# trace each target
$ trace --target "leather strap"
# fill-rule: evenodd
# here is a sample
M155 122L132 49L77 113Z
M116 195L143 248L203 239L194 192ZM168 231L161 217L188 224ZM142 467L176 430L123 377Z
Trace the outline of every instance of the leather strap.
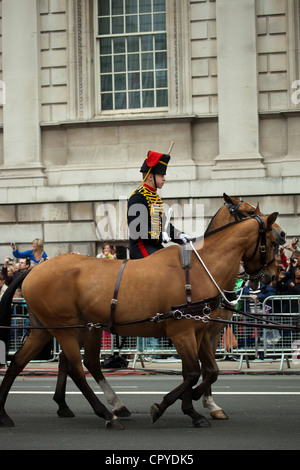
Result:
M185 270L185 275L186 281L185 286L187 301L188 304L192 303L191 302L191 288L190 277L191 257L191 251L185 243L184 245L180 245L180 256L182 268Z
M117 301L118 293L124 269L128 260L127 258L126 260L124 260L120 268L116 282L113 298L111 301L111 306L110 319L108 324L108 328L113 332L114 316L117 305Z

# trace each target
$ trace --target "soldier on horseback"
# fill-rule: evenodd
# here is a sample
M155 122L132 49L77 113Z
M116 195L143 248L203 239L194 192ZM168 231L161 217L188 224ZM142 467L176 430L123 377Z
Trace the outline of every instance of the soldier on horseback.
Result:
M127 219L128 223L130 238L130 255L131 259L135 259L144 258L157 251L163 248L162 243L166 243L172 240L177 243L186 243L190 238L189 236L176 229L172 224L168 222L164 213L162 200L157 193L157 189L161 189L166 181L166 172L168 164L170 160L170 156L165 154L149 151L147 156L140 170L143 175L143 181L130 197L128 203Z

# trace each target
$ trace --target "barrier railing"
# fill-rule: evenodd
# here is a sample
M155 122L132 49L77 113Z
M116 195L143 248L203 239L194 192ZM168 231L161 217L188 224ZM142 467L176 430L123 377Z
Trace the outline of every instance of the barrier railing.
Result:
M282 359L292 357L294 344L300 341L300 332L258 328L250 325L257 321L248 318L237 312L231 317L242 324L226 326L221 333L219 342L216 352L216 357L220 359L232 356L236 359L240 358L240 368L244 357L248 361L249 356L257 359L276 358ZM143 359L148 356L154 359L177 355L176 349L168 338L153 338L127 337L120 352L118 347L119 339L107 332L102 333L101 357L120 353L133 358L133 366L138 359L143 363ZM287 325L295 324L296 318L300 316L300 296L289 296L285 295L268 297L261 305L252 296L242 296L236 309L257 314L265 315L270 320ZM17 327L10 332L9 355L13 355L22 345L24 341L24 336L31 330L19 329L30 325L25 299L14 299L12 303L13 312L11 325ZM60 347L55 338L35 360L57 360L60 352ZM243 326L243 321L247 322L247 325Z

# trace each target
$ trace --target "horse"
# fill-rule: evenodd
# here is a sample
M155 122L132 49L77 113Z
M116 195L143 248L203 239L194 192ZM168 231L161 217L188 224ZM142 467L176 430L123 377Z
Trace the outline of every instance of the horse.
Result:
M79 330L79 339L81 347L84 347L83 363L95 380L100 386L109 404L113 406L112 412L119 417L129 417L131 413L110 386L103 374L101 369L100 360L101 340L102 330L96 329L91 332L83 330ZM223 193L224 204L213 217L208 226L205 233L207 235L212 231L235 220L236 221L249 217L260 214L259 205L255 208L250 204L244 201L231 197ZM62 351L59 357L59 363L57 383L55 393L53 399L58 405L57 413L59 417L67 418L76 416L66 403L66 385L67 377L66 360ZM228 419L227 414L213 401L211 389L210 387L203 395L203 406L209 410L210 416L214 419ZM219 325L219 329L215 323L211 340L215 351L216 351L223 325ZM284 244L285 233L280 231L278 225L274 224L275 235L279 244ZM228 320L232 317L232 312L223 309L219 309L219 315ZM236 279L235 275L229 288L233 290ZM202 368L202 372L205 376L205 368Z
M223 197L225 201L223 205L212 218L205 232L205 236L223 226L227 224L232 220L238 221L243 219L246 217L251 217L257 215L262 215L258 203L256 208L247 202L231 197L224 193ZM224 420L228 419L228 415L215 403L212 394L211 385L203 394L202 399L204 408L208 408L211 418L218 420ZM215 323L211 325L211 341L214 352L216 351L224 325ZM285 233L278 224L274 223L272 229L278 245L283 245L285 242ZM226 310L226 305L218 311L219 316L225 320L230 320L232 316L232 310ZM226 290L232 293L236 283L238 273L236 273L227 285ZM263 273L261 272L257 275L252 276L252 284L257 285L259 280ZM202 367L203 376L205 376L205 368Z
M122 264L121 260L100 260L72 254L66 254L51 259L25 274L22 289L31 317L31 324L41 329L39 335L34 328L27 340L11 361L0 387L0 426L10 426L15 425L5 410L6 398L16 377L30 360L35 357L49 340L49 333L57 339L67 361L68 374L92 406L95 414L105 419L105 427L123 429L123 425L116 416L103 405L88 385L82 365L78 336L78 325L85 327L96 322L108 331L110 306L115 286L115 282ZM198 400L206 389L216 380L218 369L216 365L207 322L184 318L180 321L172 316L164 321L155 321L157 312L169 312L173 305L182 305L185 300L185 275L182 269L178 253L178 247L172 246L141 260L129 260L126 265L126 272L121 281L116 312L116 320L113 325L116 333L123 336L162 337L168 336L173 343L182 361L184 382L165 396L160 404L154 404L151 409L152 422L156 421L172 403L181 398L183 412L191 417L194 426L203 427L209 424L205 418L193 409L192 399ZM274 213L269 216L257 216L245 219L240 223L227 226L205 238L203 246L201 241L195 242L192 254L193 262L190 272L193 300L216 298L216 284L221 290L226 287L227 280L237 272L240 260L244 259L249 273L256 271L264 264L267 272L271 275L276 272L273 258L275 238L271 230L278 213ZM12 312L4 301L5 309L1 302L0 325L7 325ZM206 369L206 375L202 383L195 388L201 373L199 359ZM208 277L198 258L203 259L215 282ZM12 284L7 290L2 299L10 299ZM262 252L269 262L262 261ZM265 238L262 250L262 234ZM0 329L0 340L3 333Z

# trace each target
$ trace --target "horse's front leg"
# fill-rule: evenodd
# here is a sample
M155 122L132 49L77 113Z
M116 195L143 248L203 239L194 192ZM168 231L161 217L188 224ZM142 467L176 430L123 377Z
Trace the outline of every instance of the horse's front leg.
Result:
M194 409L192 402L193 395L193 391L192 387L196 385L199 379L201 372L198 357L197 343L195 338L190 335L186 335L184 339L180 333L179 339L175 335L169 336L175 347L182 361L183 369L183 383L181 384L165 396L160 404L154 403L151 408L151 414L153 422L157 421L169 406L173 404L178 398L182 398L182 409L183 413L188 415L192 418L193 424L197 427L208 427L209 425L208 421Z
M212 395L212 389L210 384L203 393L202 400L203 406L208 409L210 414L213 419L220 420L224 420L228 419L228 415L223 411L223 409L216 404ZM221 334L221 331L218 329L215 334L209 336L212 338L210 339L214 356L215 357L216 352L219 342ZM206 368L204 363L202 366L202 372L203 380L205 380L207 373ZM224 312L221 313L224 315Z
M193 400L199 400L203 395L203 402L205 407L209 408L211 416L216 419L227 419L222 417L217 418L217 413L223 414L224 412L214 402L211 393L211 385L217 380L219 373L219 369L215 360L215 351L210 340L206 335L203 339L199 349L199 358L202 364L203 380L201 384L196 387L193 391Z

